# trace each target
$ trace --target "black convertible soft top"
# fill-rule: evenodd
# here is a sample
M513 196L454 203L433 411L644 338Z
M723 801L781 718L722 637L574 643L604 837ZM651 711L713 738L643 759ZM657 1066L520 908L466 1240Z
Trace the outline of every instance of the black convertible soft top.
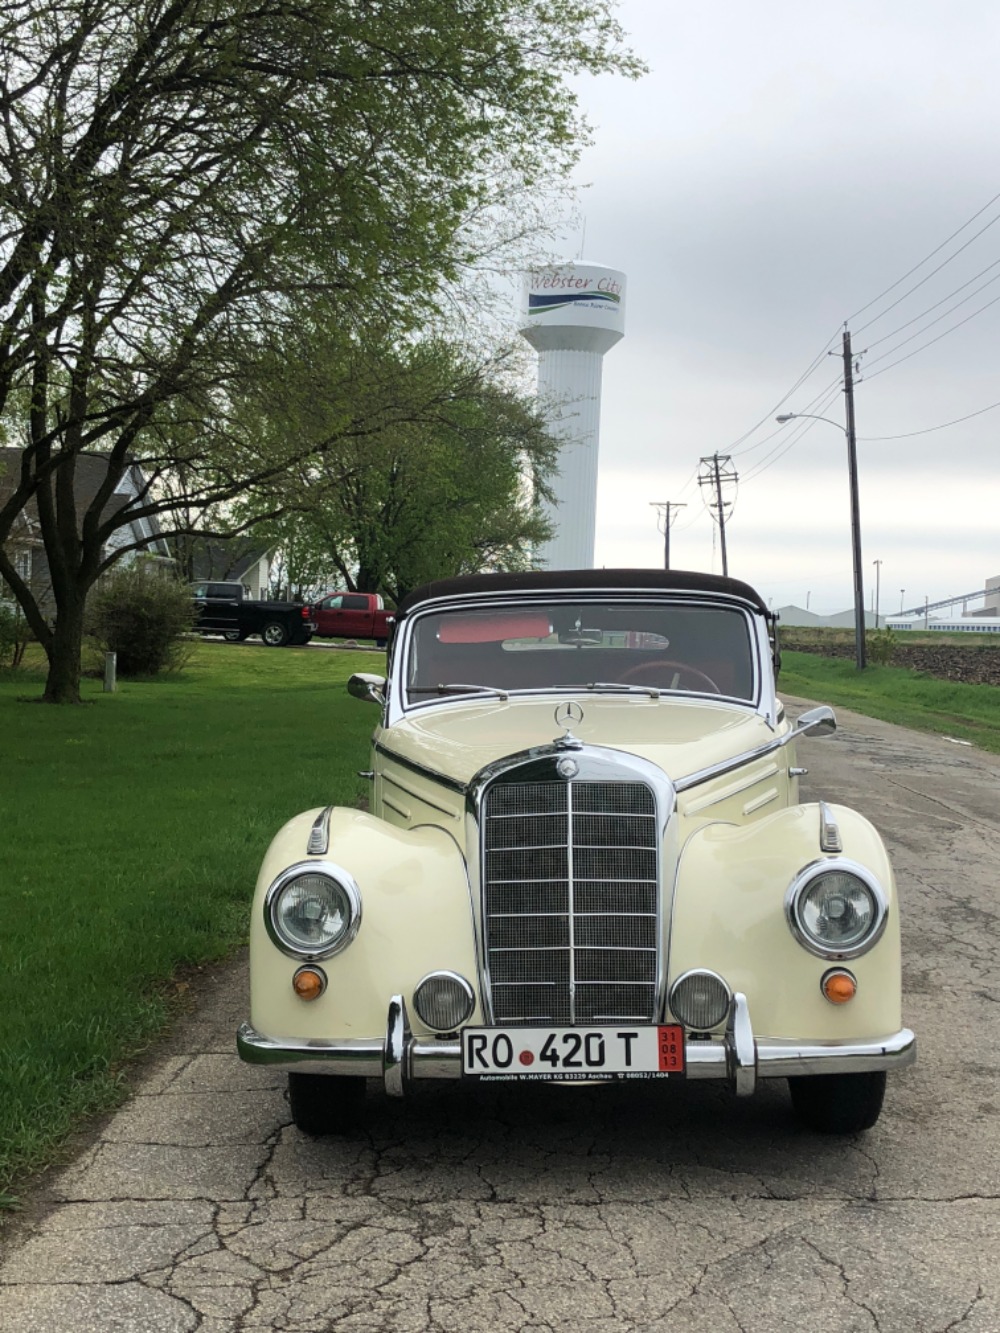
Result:
M739 580L701 572L642 568L638 569L544 570L519 573L473 574L435 581L415 589L402 600L396 612L397 621L427 601L464 595L514 592L615 591L698 592L736 597L750 603L767 616L770 612L754 588Z

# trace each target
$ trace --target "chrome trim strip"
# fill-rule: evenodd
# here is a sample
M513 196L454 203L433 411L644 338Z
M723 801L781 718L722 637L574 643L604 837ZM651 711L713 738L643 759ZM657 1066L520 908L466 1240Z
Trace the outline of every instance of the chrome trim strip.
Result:
M328 805L319 814L313 824L308 838L306 851L308 855L314 855L325 856L329 849L330 823L334 805Z
M464 797L468 791L468 786L437 771L405 757L374 738L372 744L374 750L385 758L439 785L456 792ZM383 771L383 780L385 775Z
M757 1079L902 1069L916 1062L916 1036L906 1027L895 1034L849 1042L805 1042L762 1039L756 1043ZM384 1039L337 1039L327 1042L268 1038L244 1022L237 1032L237 1054L245 1062L278 1071L382 1078ZM415 1079L457 1079L461 1077L461 1043L412 1038L408 1049L409 1076ZM721 1080L728 1078L724 1041L686 1041L685 1058L687 1078Z
M456 819L460 816L457 810L443 805L435 801L391 774L383 771L382 775L383 781L389 783L428 806L446 815L450 818ZM389 803L386 798L383 793L383 801Z
M742 754L675 780L674 785L679 794L697 785L723 775L759 758L764 757L786 746L792 741L811 730L817 723L816 715L821 711L817 709L808 714L803 714L797 726L791 729L784 735Z
M708 808L742 792L778 774L781 770L777 763L772 763L759 773L741 778L718 791L694 799L686 804L685 813L689 815Z
M328 861L305 861L296 863L282 871L271 884L266 892L263 905L264 925L271 941L285 956L306 961L321 960L335 955L347 947L356 937L361 924L362 904L360 889L353 877L346 869ZM273 920L273 906L280 893L292 879L308 874L322 875L336 882L345 892L351 909L351 920L344 934L331 946L319 951L308 950L292 946L279 934Z
M839 827L831 809L825 802L819 801L819 815L820 821L819 840L820 850L826 853L843 853L843 842Z
M786 920L795 939L804 949L818 957L832 961L841 961L856 958L870 951L882 936L888 920L888 902L884 889L869 869L848 858L835 856L828 859L814 861L802 869L794 879L786 892L784 905ZM799 910L802 895L814 879L832 871L841 871L857 878L870 890L875 900L876 914L871 931L859 944L842 949L835 949L821 944L806 931L802 923Z

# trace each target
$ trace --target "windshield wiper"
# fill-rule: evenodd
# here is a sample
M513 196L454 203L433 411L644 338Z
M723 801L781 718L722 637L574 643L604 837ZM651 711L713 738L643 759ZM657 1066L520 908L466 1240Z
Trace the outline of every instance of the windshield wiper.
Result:
M639 693L658 700L662 691L654 687L622 682L592 682L582 686L570 687L596 691L602 690L617 691L629 693Z
M435 693L440 695L474 693L483 693L496 696L506 701L509 697L507 692L496 687L474 684L452 683L422 686L410 686L409 693Z

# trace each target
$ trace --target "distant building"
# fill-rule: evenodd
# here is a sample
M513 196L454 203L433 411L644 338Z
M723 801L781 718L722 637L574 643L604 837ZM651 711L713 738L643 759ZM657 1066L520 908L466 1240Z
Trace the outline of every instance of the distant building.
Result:
M794 605L789 605L779 608L776 613L780 624L795 627L855 628L855 613L853 609L827 616L822 616ZM865 623L867 628L876 629L876 618L874 613L865 611ZM880 616L880 624L886 618Z
M976 617L988 617L993 618L1000 617L1000 575L986 579L985 585L986 595L982 606L972 611L963 610L963 616Z
M242 583L247 589L250 599L261 600L267 597L273 548L245 535L228 538L210 538L198 536L172 535L168 539L178 564L180 575L187 583L211 580Z
M35 502L31 499L18 517L6 545L17 573L28 585L43 614L48 618L56 614L50 575ZM142 553L172 568L173 562L155 515L136 519L117 528L110 534L103 555L141 541L143 549L127 553L120 558L128 563ZM74 482L78 529L107 474L108 462L106 455L82 453L76 456ZM107 518L127 506L146 487L146 478L139 463L131 463L102 510L102 518ZM0 505L14 492L20 469L22 450L0 448ZM10 597L9 589L0 583L0 597Z

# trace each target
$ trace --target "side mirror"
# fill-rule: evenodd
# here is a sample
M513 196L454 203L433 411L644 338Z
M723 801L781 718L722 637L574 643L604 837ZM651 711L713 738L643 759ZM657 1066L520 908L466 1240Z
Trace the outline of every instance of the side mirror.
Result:
M372 673L355 673L348 680L347 687L349 694L361 700L375 702L381 705L385 704L385 694L386 678Z
M808 711L800 715L796 727L797 734L805 734L818 737L832 735L837 729L836 717L833 709L828 706L823 705Z

